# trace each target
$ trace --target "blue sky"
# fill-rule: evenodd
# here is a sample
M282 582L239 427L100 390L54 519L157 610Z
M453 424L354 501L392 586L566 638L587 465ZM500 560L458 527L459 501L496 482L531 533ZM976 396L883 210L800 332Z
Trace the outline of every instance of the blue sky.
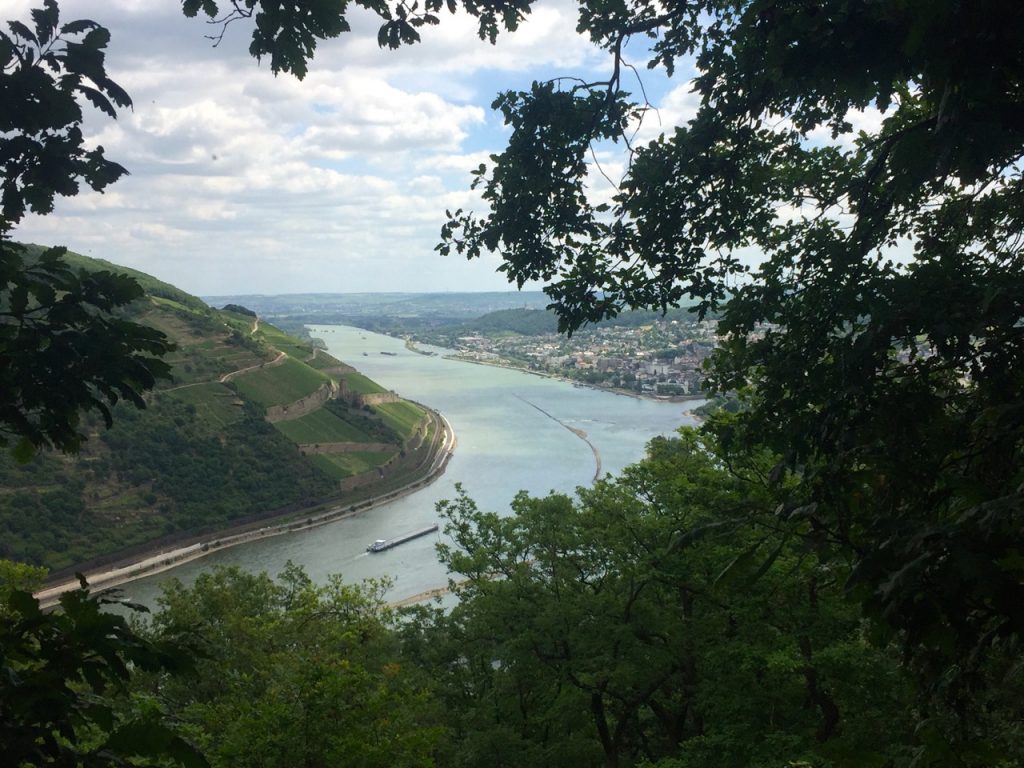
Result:
M14 235L23 241L56 244L142 270L201 295L306 292L503 290L508 287L494 256L472 262L433 254L446 208L482 209L470 186L469 170L502 148L507 131L489 106L499 89L527 89L531 81L566 75L605 77L609 59L576 33L573 3L539 0L529 21L494 47L477 40L473 19L443 15L441 27L427 29L424 43L394 53L376 48L376 18L353 11L353 33L322 44L305 80L273 75L248 56L249 30L242 21L231 27L220 47L212 49L203 21L184 19L175 0L63 0L62 21L89 17L111 29L107 72L133 96L134 108L113 121L98 113L89 113L86 134L132 173L102 195L89 192L59 202L53 215L28 218ZM644 69L645 87L659 109L642 128L645 140L688 119L695 107L684 67L672 81ZM29 0L0 0L0 19L28 19ZM601 163L612 178L622 169L620 156L601 150ZM606 198L611 188L595 175L593 195Z

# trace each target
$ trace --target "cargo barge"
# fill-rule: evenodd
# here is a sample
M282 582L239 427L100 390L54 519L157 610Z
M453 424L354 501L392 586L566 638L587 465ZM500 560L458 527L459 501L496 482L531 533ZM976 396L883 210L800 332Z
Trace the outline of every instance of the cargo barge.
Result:
M366 552L375 553L382 552L400 545L407 542L434 532L440 527L436 523L431 526L404 534L395 538L386 540L382 539L378 539L366 548Z

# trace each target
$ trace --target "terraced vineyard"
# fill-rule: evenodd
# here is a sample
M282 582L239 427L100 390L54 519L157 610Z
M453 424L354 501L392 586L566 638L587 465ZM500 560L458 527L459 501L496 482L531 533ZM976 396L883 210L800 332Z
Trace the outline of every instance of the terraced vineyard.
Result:
M393 403L386 403L373 406L374 411L379 414L384 422L393 430L405 438L410 437L421 423L426 419L427 415L423 409L416 405L407 401L400 401Z
M270 366L234 378L232 383L243 396L264 408L277 405L287 405L314 393L330 380L328 376L293 358L287 358L280 365Z
M345 374L341 377L350 391L362 395L368 394L383 393L387 391L384 387L382 387L367 377L355 371Z
M285 353L296 360L304 362L314 354L312 346L271 325L261 323L255 335L263 343Z
M239 398L237 394L225 385L215 382L208 382L180 388L170 393L172 397L193 407L198 418L219 429L242 420L244 416L244 401Z
M148 294L127 309L131 318L163 331L178 347L169 358L173 377L148 396L149 407L141 412L124 405L115 410L115 426L108 432L99 417L86 420L92 436L77 459L43 454L27 465L18 465L5 453L0 457L0 555L55 569L83 568L133 547L146 550L156 541L168 544L242 521L304 515L321 505L365 498L422 478L424 445L415 435L428 413L409 402L367 404L361 399L388 391L329 354L243 312L214 310L195 297L149 276L135 273ZM84 269L113 269L117 267L72 254L74 265ZM324 388L332 381L346 384L344 388Z
M314 464L334 479L341 479L365 473L382 464L394 456L394 452L355 452L340 454L317 454L310 457Z
M277 422L274 426L291 441L300 444L357 442L369 443L380 441L380 435L374 435L342 418L327 408L322 408L299 419Z

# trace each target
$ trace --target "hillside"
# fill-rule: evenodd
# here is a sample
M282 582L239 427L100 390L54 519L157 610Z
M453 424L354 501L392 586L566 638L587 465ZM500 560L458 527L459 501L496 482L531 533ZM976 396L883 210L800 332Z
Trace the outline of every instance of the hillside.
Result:
M0 556L45 566L58 571L160 543L179 541L200 533L272 517L303 514L327 502L355 501L402 485L424 474L440 432L433 413L402 400L325 352L241 311L222 311L156 278L73 253L67 260L78 269L127 271L141 283L147 294L127 309L127 316L165 332L178 346L168 357L174 378L149 395L145 412L126 405L115 408L115 426L107 431L99 418L84 418L90 438L78 457L44 453L27 465L18 465L6 454L0 456Z

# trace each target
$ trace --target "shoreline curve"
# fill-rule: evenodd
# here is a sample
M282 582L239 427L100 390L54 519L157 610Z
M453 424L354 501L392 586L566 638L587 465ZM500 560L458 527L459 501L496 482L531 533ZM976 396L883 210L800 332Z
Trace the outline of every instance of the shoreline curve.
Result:
M266 538L306 530L358 515L409 495L430 485L443 475L457 445L457 436L444 414L431 410L439 420L443 430L443 436L425 475L400 488L350 505L335 507L317 515L253 529L249 524L243 529L228 527L210 534L208 540L169 550L155 550L122 565L84 574L91 590L100 591L122 586L138 579L158 574L221 550ZM80 586L76 577L38 590L34 595L44 609L56 605L61 595Z

